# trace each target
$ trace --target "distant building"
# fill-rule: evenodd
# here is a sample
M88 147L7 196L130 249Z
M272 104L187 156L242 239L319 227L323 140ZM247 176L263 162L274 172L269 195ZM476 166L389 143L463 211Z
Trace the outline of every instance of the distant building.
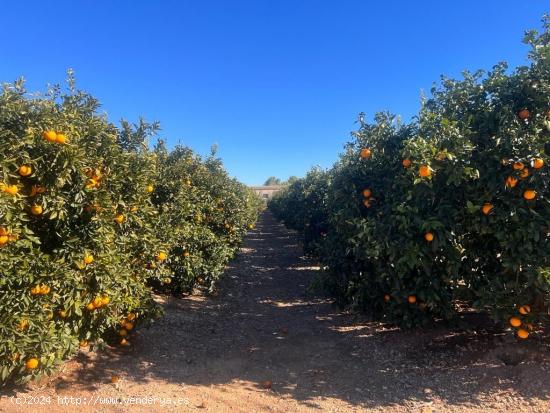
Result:
M257 194L261 197L266 200L270 199L274 194L284 187L280 185L273 185L271 186L251 186L250 188Z

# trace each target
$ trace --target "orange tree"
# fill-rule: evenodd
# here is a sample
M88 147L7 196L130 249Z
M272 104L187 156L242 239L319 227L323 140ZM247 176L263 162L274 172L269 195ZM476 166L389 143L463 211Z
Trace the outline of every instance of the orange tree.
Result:
M294 191L284 191L272 204L272 208L291 225L302 231L313 223L302 221L304 217L327 216L327 236L315 247L324 267L322 283L343 304L353 304L408 327L455 315L455 299L464 300L472 306L487 311L498 320L509 320L520 338L527 338L534 322L547 312L549 297L549 248L548 235L550 226L548 158L550 129L550 68L549 23L545 19L545 33L530 33L525 40L533 46L530 66L507 73L505 65L498 65L488 74L466 72L463 80L443 79L441 87L434 89L414 122L404 125L388 114L378 114L374 124L366 124L360 116L361 127L337 164L325 174L329 200L324 204L294 205L307 200L306 179L293 185Z
M162 274L162 267L156 275L144 273L147 262L162 246L151 224L158 219L146 188L154 171L154 163L145 144L145 138L154 128L143 123L135 129L126 124L121 131L97 114L98 102L87 94L75 91L70 78L71 91L62 95L57 87L44 96L28 95L21 81L4 87L0 96L0 174L0 259L2 263L0 282L0 379L22 381L51 370L57 361L71 355L79 347L102 343L105 339L120 340L118 333L125 336L137 322L145 321L158 313L145 279Z
M179 146L169 153L162 142L155 149L158 165L153 201L161 218L157 228L170 243L166 251L166 262L170 270L170 275L154 285L162 290L180 293L190 291L197 285L211 289L223 270L228 260L233 257L240 242L246 232L254 226L261 201L250 189L228 176L214 152L210 157L203 159L188 148Z
M190 290L196 282L211 286L235 251L245 232L254 226L260 201L248 188L227 176L219 160L212 156L204 160L185 148L177 148L170 154L161 145L154 151L149 151L148 140L159 126L141 121L136 126L124 121L118 129L97 112L99 104L92 96L74 89L74 81L70 73L68 94L55 87L45 95L29 95L21 81L3 87L0 98L0 261L0 382L23 382L53 370L58 362L75 353L79 348L100 347L106 343L128 345L132 330L162 312L153 300L152 287L163 291L175 280L171 288L179 291Z
M327 231L328 217L326 213L326 204L328 197L329 180L330 176L320 168L315 168L307 173L305 178L296 181L288 185L274 195L269 204L270 208L276 217L282 221L288 226L303 232L304 240L304 248L306 252L312 252L320 240L326 236Z

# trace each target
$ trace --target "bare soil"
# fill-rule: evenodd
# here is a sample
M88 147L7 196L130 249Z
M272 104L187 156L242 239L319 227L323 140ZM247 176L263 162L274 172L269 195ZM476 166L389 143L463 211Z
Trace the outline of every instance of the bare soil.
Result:
M308 286L318 268L302 255L297 236L278 223L266 211L256 230L249 233L238 256L228 268L216 295L208 297L198 295L182 298L162 298L167 315L153 324L136 332L127 348L112 348L100 353L82 352L73 360L65 364L60 374L42 383L33 383L24 388L2 389L0 412L181 412L190 411L225 412L500 412L550 412L550 344L540 337L517 343L510 334L491 329L478 328L476 332L462 328L441 326L419 331L405 331L339 311L327 299L308 294ZM117 383L111 383L112 376L120 377Z

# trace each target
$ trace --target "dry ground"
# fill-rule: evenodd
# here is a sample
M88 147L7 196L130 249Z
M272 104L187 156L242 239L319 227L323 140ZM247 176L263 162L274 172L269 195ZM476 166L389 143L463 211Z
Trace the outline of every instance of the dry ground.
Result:
M182 299L165 299L166 316L149 327L140 330L133 336L131 348L114 349L98 354L84 352L65 365L61 374L44 383L4 391L0 403L0 412L170 412L193 411L222 412L302 412L315 411L338 412L380 411L389 412L550 412L550 344L532 339L518 345L509 335L487 330L474 333L459 328L439 327L423 331L405 332L339 312L325 299L307 294L307 287L316 270L312 263L302 257L296 235L275 222L269 213L265 213L256 229L249 234L238 257L227 270L216 297L193 296ZM62 405L65 396L74 398L71 405ZM116 384L110 383L113 375L121 377ZM121 403L112 404L117 397Z

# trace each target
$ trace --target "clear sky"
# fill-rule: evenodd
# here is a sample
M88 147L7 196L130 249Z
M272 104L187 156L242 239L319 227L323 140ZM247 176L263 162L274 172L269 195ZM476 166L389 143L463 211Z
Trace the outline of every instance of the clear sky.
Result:
M463 69L491 68L496 62L505 60L514 66L525 62L527 47L520 42L525 29L540 28L540 17L550 10L550 3L541 0L375 1L359 0L154 1L124 0L38 1L13 0L1 2L0 81L11 81L24 75L30 90L43 90L46 84L64 82L67 68L75 69L78 87L93 93L102 103L111 120L144 118L161 121L161 136L171 145L181 142L206 155L215 143L231 175L249 184L260 184L271 174L284 179L291 175L302 176L312 165L331 166L354 128L357 114L365 111L369 120L376 111L389 110L407 119L418 110L420 90L428 91L441 73L457 77Z

